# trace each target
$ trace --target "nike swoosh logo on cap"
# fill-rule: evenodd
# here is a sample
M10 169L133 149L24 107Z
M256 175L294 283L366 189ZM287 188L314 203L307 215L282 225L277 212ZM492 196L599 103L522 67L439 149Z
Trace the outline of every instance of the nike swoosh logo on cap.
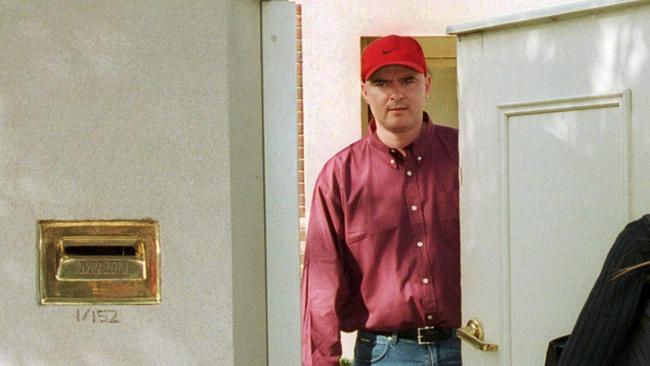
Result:
M400 49L397 47L395 48L394 48L386 50L382 50L382 52L385 56L386 55L394 51Z

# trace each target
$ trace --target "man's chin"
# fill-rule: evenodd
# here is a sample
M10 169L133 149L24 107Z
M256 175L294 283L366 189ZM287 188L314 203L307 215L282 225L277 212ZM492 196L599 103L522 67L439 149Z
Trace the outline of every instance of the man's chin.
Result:
M403 133L409 131L415 127L418 124L411 121L399 120L389 120L385 125L386 129L391 132L394 133Z

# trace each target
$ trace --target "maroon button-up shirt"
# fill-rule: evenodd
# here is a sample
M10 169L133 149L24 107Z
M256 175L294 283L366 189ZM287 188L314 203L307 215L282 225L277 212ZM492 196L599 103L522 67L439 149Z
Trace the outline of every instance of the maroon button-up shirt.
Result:
M450 327L460 327L460 274L458 188L458 130L431 124L425 113L423 129L417 139L407 147L405 157L385 145L376 137L376 125L371 121L368 135L338 153L326 163L316 182L309 224L302 282L302 349L303 365L324 366L337 365L341 354L340 331L368 330L389 331L431 325Z

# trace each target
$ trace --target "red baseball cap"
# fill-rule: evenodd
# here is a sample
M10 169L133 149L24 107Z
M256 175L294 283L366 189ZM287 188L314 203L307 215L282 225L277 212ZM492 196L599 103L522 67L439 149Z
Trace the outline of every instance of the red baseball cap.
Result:
M390 35L378 39L370 43L363 51L361 61L361 77L364 82L375 72L381 67L389 65L399 65L411 68L421 73L426 74L426 61L421 46L414 38L395 35Z

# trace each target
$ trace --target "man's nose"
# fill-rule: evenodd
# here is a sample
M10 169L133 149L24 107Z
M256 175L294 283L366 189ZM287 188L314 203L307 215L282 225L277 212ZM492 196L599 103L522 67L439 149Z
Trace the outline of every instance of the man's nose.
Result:
M403 86L399 85L396 85L392 87L390 91L390 98L393 99L398 100L403 98L404 96L404 90Z

